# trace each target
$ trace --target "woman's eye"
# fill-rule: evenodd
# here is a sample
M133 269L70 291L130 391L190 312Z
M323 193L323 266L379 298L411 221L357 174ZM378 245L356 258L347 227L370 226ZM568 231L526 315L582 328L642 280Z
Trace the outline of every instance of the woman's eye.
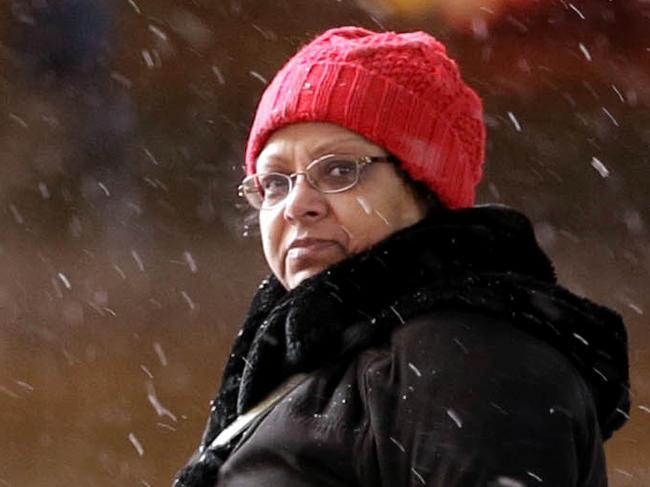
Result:
M282 191L286 187L287 183L285 178L281 176L275 175L268 175L260 179L261 185L262 190L266 193L276 193Z
M334 161L329 163L326 170L326 175L334 177L343 177L348 176L354 172L354 164L348 161Z

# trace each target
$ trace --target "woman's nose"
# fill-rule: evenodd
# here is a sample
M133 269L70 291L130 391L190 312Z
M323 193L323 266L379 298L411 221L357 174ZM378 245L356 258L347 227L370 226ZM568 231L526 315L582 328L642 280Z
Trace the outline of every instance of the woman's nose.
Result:
M323 217L327 214L327 207L328 203L325 195L313 187L306 178L305 174L298 174L292 188L285 200L284 215L287 220L317 220Z

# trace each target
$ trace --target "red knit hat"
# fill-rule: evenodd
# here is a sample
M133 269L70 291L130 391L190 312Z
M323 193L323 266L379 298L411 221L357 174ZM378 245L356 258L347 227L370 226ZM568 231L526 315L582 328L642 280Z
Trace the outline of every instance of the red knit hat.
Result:
M273 131L291 123L312 121L338 124L380 146L400 160L403 168L414 180L424 182L450 209L474 205L475 188L481 177L484 157L485 131L482 119L482 103L477 94L462 81L456 63L447 56L445 47L428 34L421 32L399 34L392 32L377 33L355 27L344 27L328 30L303 48L278 72L263 94L256 112L246 149L246 173L255 173L256 159Z

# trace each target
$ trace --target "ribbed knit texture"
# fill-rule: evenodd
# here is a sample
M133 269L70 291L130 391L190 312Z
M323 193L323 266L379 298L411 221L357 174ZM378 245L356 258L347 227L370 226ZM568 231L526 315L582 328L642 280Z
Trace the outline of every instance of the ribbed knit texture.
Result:
M456 63L447 56L445 47L428 34L421 32L399 34L392 32L377 33L355 27L343 27L329 30L301 49L277 74L265 91L258 106L246 149L246 174L254 174L256 159L273 132L286 125L299 122L330 122L344 127L380 146L399 159L403 168L414 180L424 182L450 209L474 205L475 188L481 177L484 157L485 135L480 97L462 81Z

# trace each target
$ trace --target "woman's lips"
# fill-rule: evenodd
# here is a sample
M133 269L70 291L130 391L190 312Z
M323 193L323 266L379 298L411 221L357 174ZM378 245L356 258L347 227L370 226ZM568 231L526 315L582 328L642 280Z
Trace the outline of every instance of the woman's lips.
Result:
M336 241L331 240L311 239L304 239L292 243L287 253L287 258L292 260L311 259L317 258L329 252L339 245Z

